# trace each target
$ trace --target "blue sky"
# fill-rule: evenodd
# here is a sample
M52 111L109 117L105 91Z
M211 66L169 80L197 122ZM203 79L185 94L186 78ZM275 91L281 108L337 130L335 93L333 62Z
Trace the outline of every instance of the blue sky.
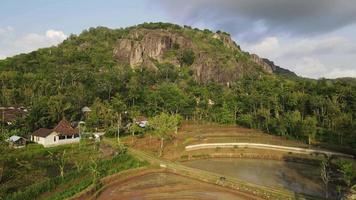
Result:
M348 0L300 0L296 1L276 0L156 0L133 0L127 1L99 0L0 0L0 59L40 48L58 44L71 34L77 34L90 27L103 26L114 28L125 27L145 22L152 22L162 21L188 25L201 28L209 28L213 30L223 30L231 33L236 42L245 50L273 60L276 64L294 71L300 75L314 78L327 77L331 78L349 76L356 78L356 2Z
M105 26L113 28L129 26L147 21L164 21L166 20L163 13L158 9L153 10L149 5L148 1L143 0L127 1L108 0L104 1L96 0L62 0L58 1L52 0L0 0L0 27L9 26L13 27L20 33L36 32L45 31L49 29L54 29L63 30L67 33L79 33L84 29L95 26Z

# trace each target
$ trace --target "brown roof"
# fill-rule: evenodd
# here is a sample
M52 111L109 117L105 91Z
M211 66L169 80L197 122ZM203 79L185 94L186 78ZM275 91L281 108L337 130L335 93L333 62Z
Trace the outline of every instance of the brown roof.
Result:
M60 135L72 135L77 134L79 133L78 129L72 127L70 123L67 121L63 119L58 123L56 127L52 128L54 129L41 128L32 133L33 136L46 137L52 133L53 132L55 132L59 134Z
M53 132L52 129L42 128L41 128L37 130L30 135L41 137L46 137L52 133Z
M147 121L148 119L144 116L139 116L135 118L135 121L138 122Z
M78 129L72 127L70 123L66 120L65 119L61 120L58 124L58 125L52 130L60 134L61 135L72 135L77 134L79 133Z
M8 107L0 107L0 120L4 122L10 122L14 121L18 118L23 117L27 112L20 108Z

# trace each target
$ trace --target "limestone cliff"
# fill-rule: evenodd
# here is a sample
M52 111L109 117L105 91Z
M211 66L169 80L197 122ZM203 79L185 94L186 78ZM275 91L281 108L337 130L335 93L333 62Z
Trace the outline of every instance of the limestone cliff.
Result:
M193 75L196 80L202 83L206 83L212 81L226 84L246 74L257 73L266 73L270 74L274 72L274 66L267 62L263 59L254 54L250 55L246 52L243 52L240 48L231 38L228 34L220 32L216 33L187 28L173 29L149 29L137 27L130 30L126 36L118 40L114 48L114 56L118 62L127 64L134 68L141 67L145 67L151 69L156 69L155 63L171 63L177 67L181 67L185 65L180 61L182 56L186 50L191 50L194 55L194 60L188 67L193 71Z

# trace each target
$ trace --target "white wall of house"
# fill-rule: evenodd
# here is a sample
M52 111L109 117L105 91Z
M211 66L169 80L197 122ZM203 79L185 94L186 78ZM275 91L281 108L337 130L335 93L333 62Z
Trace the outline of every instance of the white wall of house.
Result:
M65 136L65 138L61 139L59 138L58 133L54 132L51 133L51 134L46 137L45 138L36 136L31 136L34 138L31 140L37 143L41 144L45 147L48 147L60 145L73 143L77 143L80 141L80 137L78 137L74 138L74 136L68 137L70 136Z

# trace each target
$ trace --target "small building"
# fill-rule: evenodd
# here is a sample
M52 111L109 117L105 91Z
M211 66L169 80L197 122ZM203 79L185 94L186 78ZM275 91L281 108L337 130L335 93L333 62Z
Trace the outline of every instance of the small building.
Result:
M148 124L148 119L146 117L142 116L137 116L139 117L135 118L135 123L142 128L145 128Z
M12 136L7 140L9 144L10 147L13 148L21 148L26 146L26 139L22 137L14 135Z
M12 107L0 107L0 120L1 122L9 125L13 124L16 120L25 116L26 114L27 116L28 110L24 107L16 107L10 106Z
M91 111L93 111L88 107L86 106L81 109L81 110L83 114L85 120L87 118Z
M31 134L31 141L41 144L45 147L55 146L60 145L74 143L78 143L80 140L79 130L77 128L73 128L69 122L65 120L61 120L53 129L41 128L37 130Z
M88 107L86 106L81 109L83 113L87 113L93 111Z

